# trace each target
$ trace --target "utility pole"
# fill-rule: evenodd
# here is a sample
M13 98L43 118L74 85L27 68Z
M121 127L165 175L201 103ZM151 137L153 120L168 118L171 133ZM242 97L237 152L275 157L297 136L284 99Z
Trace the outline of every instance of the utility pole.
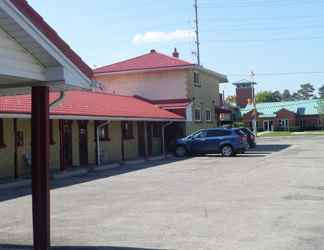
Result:
M254 71L251 71L250 74L253 90L252 88L253 94L253 104L254 112L253 110L254 116L253 114L253 119L252 124L253 122L253 128L255 136L257 136L257 119L258 115L256 103L256 99L255 82L255 75Z
M199 34L199 30L198 13L198 0L194 0L195 17L195 30L196 36L196 40L195 44L196 42L197 56L197 61L198 65L201 65L200 58L200 45Z

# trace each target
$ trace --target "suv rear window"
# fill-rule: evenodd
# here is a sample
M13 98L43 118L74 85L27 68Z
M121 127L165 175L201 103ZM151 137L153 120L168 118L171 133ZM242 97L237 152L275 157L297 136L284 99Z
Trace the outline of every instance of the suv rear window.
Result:
M245 136L246 134L242 131L239 129L234 130L235 133L240 136Z
M242 130L245 134L249 135L253 135L253 134L249 129L245 128L241 128L241 132Z
M207 137L216 137L227 136L231 135L231 132L227 130L208 130L207 133Z

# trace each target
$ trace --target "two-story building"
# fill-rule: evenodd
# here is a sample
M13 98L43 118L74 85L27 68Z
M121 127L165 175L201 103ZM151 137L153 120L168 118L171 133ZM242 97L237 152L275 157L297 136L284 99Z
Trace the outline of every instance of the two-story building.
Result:
M219 93L219 84L224 83L228 81L226 76L198 65L179 59L179 52L175 49L172 56L165 55L153 50L146 54L133 58L106 66L101 67L94 70L95 79L102 83L105 92L126 95L132 95L146 100L166 110L182 115L186 120L186 122L169 127L169 137L176 137L191 133L196 130L209 127L215 127L219 125L219 121L217 117L216 108L220 106Z

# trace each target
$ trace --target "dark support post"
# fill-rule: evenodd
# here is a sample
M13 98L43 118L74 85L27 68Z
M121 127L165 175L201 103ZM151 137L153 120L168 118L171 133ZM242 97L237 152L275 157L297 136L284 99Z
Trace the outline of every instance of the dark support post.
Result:
M49 89L45 86L39 86L35 87L32 87L32 189L33 223L33 228L34 250L47 250L50 245L50 200L49 177Z

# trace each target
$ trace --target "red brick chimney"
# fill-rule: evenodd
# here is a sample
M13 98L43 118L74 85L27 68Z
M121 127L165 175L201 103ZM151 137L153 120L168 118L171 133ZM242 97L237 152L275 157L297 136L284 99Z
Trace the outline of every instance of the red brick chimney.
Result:
M179 58L180 55L178 51L177 52L177 48L174 48L174 50L172 54L173 57L178 58Z

